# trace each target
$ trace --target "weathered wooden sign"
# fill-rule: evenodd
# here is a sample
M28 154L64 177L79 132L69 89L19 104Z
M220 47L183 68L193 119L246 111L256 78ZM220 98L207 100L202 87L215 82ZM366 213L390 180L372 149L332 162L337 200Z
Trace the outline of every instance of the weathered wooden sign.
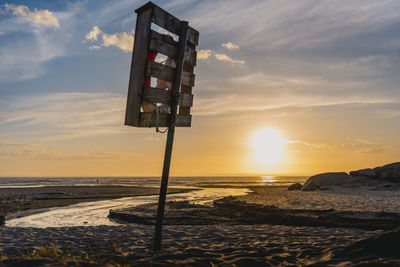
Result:
M195 82L194 70L197 55L196 48L199 36L199 32L189 26L187 21L182 21L167 12L151 2L148 3L136 10L137 16L134 45L131 68L126 112L125 125L140 127L158 127L168 127L168 132L164 160L156 222L154 245L154 250L160 250L161 244L162 225L165 205L175 127L191 127L190 109L193 104L192 88ZM152 24L158 25L162 32L152 29ZM160 62L159 58L165 59Z
M172 110L172 102L179 106L179 111L176 117L176 127L191 127L191 121L190 108L193 103L192 87L195 83L194 67L196 66L196 47L198 43L199 32L188 25L186 31L183 26L186 22L180 20L151 2L148 3L136 10L137 16L134 45L131 68L125 121L125 125L140 127L155 127L157 122L156 117L157 112L152 111L151 105L158 107L162 105L169 105L171 108L168 112L160 112L158 123L158 127L167 127L170 116ZM151 85L151 77L165 82L170 84L169 87L162 86L161 88ZM161 54L172 60L174 64L165 64L155 61L155 58ZM171 33L160 33L151 28L152 22L153 23ZM177 35L179 40L175 41L172 35ZM186 42L180 40L185 38Z

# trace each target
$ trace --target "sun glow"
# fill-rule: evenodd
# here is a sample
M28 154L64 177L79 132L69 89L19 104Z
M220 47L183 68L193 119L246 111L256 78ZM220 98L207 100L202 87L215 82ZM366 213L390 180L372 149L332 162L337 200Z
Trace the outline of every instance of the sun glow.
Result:
M254 152L255 161L260 164L266 164L271 165L279 163L283 160L284 148L286 141L282 136L279 131L270 128L266 128L258 131L254 134L252 139L251 146Z

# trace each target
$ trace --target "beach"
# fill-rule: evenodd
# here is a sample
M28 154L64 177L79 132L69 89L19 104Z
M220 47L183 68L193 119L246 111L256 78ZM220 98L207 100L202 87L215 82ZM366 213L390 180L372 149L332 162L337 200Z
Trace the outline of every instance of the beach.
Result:
M241 186L232 183L233 190L243 190L231 192L232 188L220 188L224 181L214 183L208 182L201 188L173 188L169 191L161 252L154 253L152 249L154 226L127 222L123 220L107 219L108 207L120 212L132 211L135 215L140 207L154 207L157 198L158 188L153 187L119 186L70 186L0 189L1 196L8 201L1 209L6 210L17 207L13 214L9 213L12 225L0 227L0 244L1 265L10 266L19 263L55 266L92 264L96 266L125 264L129 265L158 266L173 265L218 266L290 266L307 265L322 266L340 264L344 266L355 266L362 263L371 264L390 264L394 266L400 263L399 257L375 255L372 251L355 258L339 254L358 242L397 228L399 224L397 219L389 224L378 224L373 219L385 220L392 215L400 214L399 191L392 188L335 188L310 192L290 191L283 185L246 184ZM102 206L106 210L94 215L104 218L93 223L79 215L69 215L70 211L82 210L84 214L89 206ZM45 218L54 215L52 211L64 214L60 221L70 217L78 223L59 228ZM132 201L136 199L141 201L132 203L148 203L123 208L115 203ZM302 220L292 220L288 225L286 216L283 220L269 220L283 215L292 217L300 215ZM355 214L366 222L364 228L350 216ZM335 220L329 224L323 224L326 212ZM343 223L343 218L351 222L340 227L334 223ZM17 227L31 222L34 227ZM54 208L37 210L31 207L49 208L52 204ZM227 195L234 192L238 195L232 197ZM216 196L226 193L222 199ZM36 204L23 204L29 201ZM205 199L205 192L210 192Z

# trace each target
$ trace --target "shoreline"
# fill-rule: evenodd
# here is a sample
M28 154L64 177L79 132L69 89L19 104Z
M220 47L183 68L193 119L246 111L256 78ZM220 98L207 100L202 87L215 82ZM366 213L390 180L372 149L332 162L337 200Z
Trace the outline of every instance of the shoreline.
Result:
M4 215L6 219L21 212L26 212L29 214L35 214L43 209L66 206L86 202L97 201L127 197L144 196L157 195L159 192L159 188L131 186L116 186L101 185L97 186L49 186L26 188L0 188L0 215ZM189 192L198 189L178 188L169 188L167 193L172 194Z

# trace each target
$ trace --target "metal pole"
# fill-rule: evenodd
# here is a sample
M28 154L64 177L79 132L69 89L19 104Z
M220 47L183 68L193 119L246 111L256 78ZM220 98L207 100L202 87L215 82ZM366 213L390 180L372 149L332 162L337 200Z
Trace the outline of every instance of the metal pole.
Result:
M174 78L172 82L172 91L171 104L170 106L171 112L168 124L168 130L164 160L162 176L158 206L157 212L155 233L153 250L158 252L161 248L162 228L165 206L169 174L171 158L174 136L176 119L177 107L177 101L181 84L181 80L183 69L183 64L184 56L186 48L187 37L188 21L182 21L180 27L180 32L178 46L178 54L176 58L176 67L175 74Z

